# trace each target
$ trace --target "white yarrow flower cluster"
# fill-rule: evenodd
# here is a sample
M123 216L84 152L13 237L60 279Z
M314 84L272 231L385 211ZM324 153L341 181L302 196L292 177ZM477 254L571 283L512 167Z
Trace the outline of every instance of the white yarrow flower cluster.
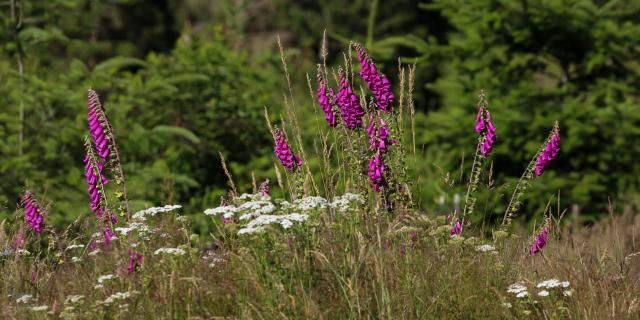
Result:
M284 229L288 229L292 227L294 222L303 222L307 220L309 216L305 214L293 213L286 215L261 215L257 217L253 220L249 222L246 226L238 231L238 235L260 233L264 231L266 226L272 224L280 224Z
M71 250L79 248L83 248L86 247L82 244L73 244L68 246L67 245L66 250Z
M241 195L240 195L239 199L243 200L260 201L268 201L272 198L268 195L264 195L260 193L254 194L249 194L245 193Z
M149 240L153 233L149 226L141 222L137 221L133 221L128 225L124 227L116 227L114 230L123 236L127 236L130 233L136 232L141 239L145 240Z
M497 253L494 246L488 244L484 244L476 247L476 251L480 252Z
M47 305L44 305L40 306L34 306L29 309L32 311L44 311L48 310L48 306Z
M184 255L186 253L185 250L184 250L180 248L158 248L154 253L154 255L165 254L180 256Z
M253 201L247 202L238 207L239 211L245 212L248 211L248 212L240 216L238 220L248 220L258 216L263 215L269 214L276 211L276 207L269 201L264 201Z
M148 216L154 216L159 213L169 212L183 207L180 205L166 205L162 207L154 207L143 210L137 212L132 216L134 220L138 220L142 221L146 220L147 215Z
M510 293L515 294L517 298L524 298L528 296L529 296L528 289L523 285L519 283L516 283L511 285L507 288L507 292Z
M97 280L99 284L103 284L106 281L111 280L115 278L117 278L118 277L112 274L107 274L109 275L103 275L99 277L98 278Z
M563 288L568 290L563 290L562 294L566 297L570 297L573 293L573 289L567 289L570 285L570 281L561 281L557 279L548 279L538 283L536 287L542 289L537 295L544 296L549 296L549 291L543 289L548 289Z
M25 304L31 301L31 300L35 300L31 294L25 294L23 295L17 299L16 298L16 303L21 304Z
M325 198L317 196L308 196L310 197L305 197L301 199L294 200L294 208L303 211L318 209L326 209L329 205L328 201Z
M20 250L16 250L15 253L16 255L20 255L25 256L30 255L30 252L28 250L22 249L18 249Z
M348 211L352 209L352 204L360 204L360 205L365 203L365 199L361 195L352 193L346 193L341 196L335 197L333 201L328 205L333 208L334 208L339 212L343 213Z
M219 206L221 207L207 209L204 211L205 215L209 215L214 216L221 215L225 218L230 218L234 216L239 210L239 209L234 206L228 205L226 206Z
M66 298L64 303L67 304L73 304L81 302L84 298L84 295L71 295Z
M132 292L126 291L128 292L117 292L113 294L106 299L101 303L106 304L110 304L116 301L117 300L124 300L130 297L134 294L139 293L136 291L130 291Z
M80 257L75 256L71 258L71 261L74 263L78 263L83 261L84 260Z

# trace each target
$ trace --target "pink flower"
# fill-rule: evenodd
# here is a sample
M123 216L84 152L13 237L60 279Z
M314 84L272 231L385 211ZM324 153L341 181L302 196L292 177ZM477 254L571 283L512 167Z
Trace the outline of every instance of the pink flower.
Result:
M456 222L450 232L451 237L452 236L455 236L460 234L462 230L462 226L460 220L458 219L456 219Z
M136 252L132 249L130 247L129 252L129 256L128 269L127 267L128 274L132 274L134 272L138 271L140 268L142 263L143 257L140 253Z
M551 138L546 145L544 150L541 153L536 162L536 166L535 170L536 176L540 176L549 165L551 161L555 159L560 150L559 145L560 136L559 127L556 125L553 130L555 130Z
M296 165L300 166L302 163L301 159L294 154L287 142L282 131L277 128L274 131L275 145L275 153L278 157L285 168L289 170L293 170Z
M530 248L529 252L531 256L535 256L538 252L540 252L542 248L546 245L547 241L548 233L549 235L550 229L548 225L543 228L543 229L541 233L535 237L534 241Z
M88 93L88 116L89 130L98 154L102 160L106 162L110 154L110 147L111 145L109 136L106 128L109 126L105 123L109 120L105 116L96 91L90 89Z
M266 180L260 184L259 189L259 193L263 196L269 196L270 190L269 179Z
M42 222L43 220L43 211L38 204L30 192L27 191L22 197L21 201L25 211L25 218L31 227L32 230L38 234L42 232L43 228Z
M496 139L495 133L496 129L493 124L491 115L489 111L484 107L480 107L476 119L476 124L475 129L483 138L480 148L481 153L484 158L488 157L492 149Z
M368 173L370 178L370 182L375 192L379 192L382 187L386 187L387 185L386 179L384 178L385 164L383 159L380 153L376 153L369 163L368 169Z
M319 104L323 111L325 115L325 119L330 127L335 127L337 124L336 118L332 108L331 101L329 97L334 95L333 89L329 88L327 91L327 87L322 78L319 72L318 74L317 80L318 82L318 86L316 94L318 98Z
M355 129L363 126L362 118L365 113L361 106L358 98L354 93L352 88L345 76L344 71L340 70L339 73L339 79L340 87L335 99L335 103L339 108L344 126L349 129Z
M395 98L391 88L391 85L386 76L378 71L376 66L373 62L367 55L364 49L361 45L356 45L355 48L361 65L360 76L365 81L376 100L377 106L382 110L386 112L391 112L393 103Z

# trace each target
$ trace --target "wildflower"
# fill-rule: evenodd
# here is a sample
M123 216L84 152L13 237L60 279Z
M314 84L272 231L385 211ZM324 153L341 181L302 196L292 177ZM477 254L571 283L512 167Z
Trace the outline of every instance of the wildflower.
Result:
M136 271L138 271L141 266L142 262L143 256L139 253L130 248L129 251L129 256L128 269L127 267L128 274L130 274Z
M296 165L298 166L302 165L302 160L294 154L291 148L288 144L285 138L283 133L280 129L276 128L274 131L274 137L276 145L274 151L284 167L289 170L293 170Z
M452 237L460 234L462 230L462 225L459 219L456 219L456 221L450 232L450 234Z
M25 240L25 229L24 225L20 225L20 227L14 237L11 243L11 249L15 252L17 252L23 249L26 241Z
M544 149L539 156L536 161L535 170L536 176L540 176L549 165L550 162L556 157L560 150L559 145L560 136L559 127L557 122L552 130L552 136L548 141Z
M117 239L116 235L115 234L110 227L105 227L103 231L103 233L105 241L105 245L108 246L109 246L112 240Z
M476 251L483 252L495 252L495 247L491 245L487 244L484 244L476 247Z
M511 285L507 288L507 292L510 293L518 294L519 293L528 291L527 290L527 288L521 284L520 283L516 283Z
M238 210L239 209L234 206L230 206L226 205L228 206L222 206L214 208L207 209L204 211L205 215L210 215L215 216L219 214L228 215L229 215L233 216Z
M103 186L109 182L102 173L104 168L103 164L96 159L94 157L93 151L87 139L85 142L85 151L86 153L84 161L85 167L85 176L88 186L87 190L90 196L90 204L91 210L95 212L98 218L101 218L102 214L101 201L101 194Z
M387 185L386 179L384 178L385 164L383 159L380 153L376 153L369 163L368 169L368 173L370 178L370 182L373 187L375 192L379 192L382 187L386 187Z
M328 202L325 198L317 196L310 196L300 199L294 200L294 207L299 210L304 211L316 209L324 209L328 206Z
M84 248L85 246L81 244L73 244L68 246L67 245L66 250L70 250L80 248Z
M545 297L546 297L550 294L549 293L547 290L543 290L539 292L538 291L538 296Z
M480 151L483 157L486 158L488 157L492 149L496 139L495 132L496 128L494 126L492 122L492 118L490 112L483 105L479 109L476 119L476 124L475 128L476 132L480 134L482 138L482 143L480 146Z
M32 311L44 311L48 310L48 306L47 305L44 305L40 306L34 306L29 309Z
M106 274L108 275L103 275L99 276L97 280L99 284L102 284L107 281L110 280L117 278L118 277L112 274Z
M508 308L512 308L512 304L508 302L503 302L502 305L503 307Z
M355 129L363 126L362 118L365 113L361 106L358 97L355 95L351 86L347 80L343 70L339 70L339 83L340 87L335 99L335 103L339 108L344 126L349 129Z
M182 206L180 205L164 205L166 206L158 207L154 207L142 210L139 211L133 214L132 219L142 221L146 220L147 215L148 216L154 216L159 213L164 213L173 211L182 208Z
M26 191L21 200L23 206L25 210L25 218L31 227L32 230L37 233L41 233L43 228L42 224L43 218L43 211L38 204L30 192Z
M83 259L79 257L78 257L75 256L71 258L71 261L74 263L78 263L83 261Z
M17 299L16 298L16 303L21 304L25 304L31 301L32 300L34 300L32 295L30 294L25 294L23 295ZM37 300L36 298L35 300Z
M318 84L318 88L316 92L320 107L321 107L325 115L325 119L330 127L336 127L337 123L335 115L333 112L330 97L334 96L333 89L329 88L327 91L327 86L322 77L320 70L320 65L318 65L318 73L317 78Z
M389 139L391 134L384 119L379 119L380 126L376 128L376 122L373 113L369 115L369 125L367 128L367 132L369 136L370 150L379 152L383 154L386 153L388 146L395 144L397 144L397 141Z
M563 296L567 297L571 297L573 295L574 291L573 289L571 289L563 291Z
M377 106L382 110L386 112L392 112L391 106L393 103L395 98L391 88L391 84L386 76L378 71L376 66L373 62L367 55L363 47L357 44L355 47L361 66L360 75L367 84L369 88L376 100Z
M110 154L110 136L108 133L108 126L107 122L108 120L105 115L96 92L90 89L88 93L88 120L90 133L98 154L102 160L106 162Z
M363 204L365 203L364 197L360 195L352 193L345 193L344 195L333 198L335 199L328 205L340 212L345 212L350 210L352 203L356 203Z
M84 299L84 295L73 295L66 297L64 304L74 304L80 302Z
M550 228L548 224L547 224L539 234L535 237L534 241L530 247L529 252L531 256L535 256L546 244L547 242L547 238L550 231Z
M184 255L186 253L185 250L178 248L158 248L154 253L154 255L165 254L180 256Z
M259 194L263 196L264 197L268 197L269 195L270 190L269 179L266 180L260 184L259 189Z

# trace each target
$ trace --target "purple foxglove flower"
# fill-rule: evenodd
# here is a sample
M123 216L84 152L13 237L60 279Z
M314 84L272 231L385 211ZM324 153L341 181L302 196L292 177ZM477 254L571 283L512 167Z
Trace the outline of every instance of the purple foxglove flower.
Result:
M95 240L91 240L88 245L89 251L92 252L96 251L97 249L97 244Z
M108 246L112 243L111 242L116 236L115 234L110 227L105 227L103 231L103 233L105 240L105 246L109 247Z
M389 139L391 135L386 123L385 119L380 119L380 125L377 129L373 114L370 114L369 119L369 124L367 128L367 132L369 136L370 150L379 152L382 154L386 153L388 146L395 144L397 144L397 140L391 140Z
M108 183L108 181L102 173L104 167L96 158L95 163L92 160L92 156L93 152L90 144L87 140L85 144L85 149L86 155L84 160L85 168L85 176L88 186L87 192L88 191L90 198L90 204L91 210L95 212L99 218L103 215L100 209L100 188L104 185ZM99 174L100 178L96 175Z
M269 184L269 180L268 179L266 180L260 184L259 189L259 193L263 196L269 196L270 188Z
M275 145L275 153L278 157L285 168L289 170L293 170L296 166L300 166L302 163L301 159L294 154L287 142L282 131L277 128L274 131Z
M336 127L337 123L335 115L332 108L331 101L329 97L334 95L333 89L329 88L327 91L327 87L322 78L319 72L318 74L317 80L318 82L318 88L316 93L319 103L319 104L323 111L325 115L325 119L330 127Z
M43 210L39 206L34 198L31 193L27 191L22 197L21 201L25 211L25 218L28 223L33 231L37 233L41 233L43 229L42 220L43 222Z
M360 45L356 45L355 48L361 65L360 76L367 84L374 97L375 97L377 106L382 110L386 112L391 112L393 103L395 98L389 80L385 75L378 72L377 68L373 62L368 56L365 50Z
M104 116L104 112L100 103L98 95L95 91L90 89L88 93L88 116L89 130L93 141L96 147L97 153L100 157L106 163L109 157L111 144L110 141L110 137L107 133L108 126L105 122L109 120Z
M529 252L531 256L535 256L538 252L540 252L542 248L546 245L547 241L548 233L549 235L550 230L549 226L545 226L541 233L535 237L534 241L530 248Z
M536 162L536 166L535 170L536 176L540 176L549 165L552 160L556 157L560 150L559 145L560 136L559 127L556 125L553 130L555 130L545 147L539 156Z
M476 119L475 130L484 138L480 147L480 151L483 157L486 158L488 157L492 149L496 139L495 133L496 129L492 122L492 118L490 113L485 107L480 107Z
M143 258L142 254L139 253L130 248L129 251L129 259L128 266L127 270L128 274L132 274L134 272L139 271L140 267L141 267Z
M386 187L387 185L386 179L384 178L385 164L383 159L380 153L376 153L369 163L368 169L368 173L370 178L370 182L375 192L379 192L382 187Z
M450 232L451 237L452 236L455 236L460 234L462 230L462 226L460 220L458 219L456 219L456 222L452 228Z
M111 214L110 212L110 218L111 222L113 225L117 225L119 222L116 215L112 212Z
M361 106L358 98L354 93L352 88L345 76L344 72L340 69L339 74L339 81L340 87L335 99L335 103L339 108L344 126L349 129L355 129L363 126L362 118L365 113Z

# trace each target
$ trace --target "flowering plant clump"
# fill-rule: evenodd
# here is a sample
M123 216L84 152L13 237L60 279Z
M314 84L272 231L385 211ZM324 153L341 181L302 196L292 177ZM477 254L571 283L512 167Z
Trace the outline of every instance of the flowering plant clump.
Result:
M279 129L277 127L274 131L275 147L274 151L277 156L280 160L282 165L288 170L292 170L298 166L302 166L302 160L297 156L293 152L291 148L287 142L283 132Z
M335 103L339 108L343 125L349 129L356 129L363 126L363 122L362 117L366 114L361 106L359 98L354 93L353 89L347 79L344 71L341 68L338 73L339 77L339 90L335 97Z
M361 65L360 75L369 88L376 100L376 105L382 110L386 112L392 112L392 105L395 99L390 83L387 77L378 71L376 66L361 45L357 44L354 46Z
M43 224L42 226L44 211L40 207L35 199L31 193L27 191L22 197L21 201L25 211L25 218L27 222L30 226L33 231L37 233L41 233L43 229Z
M397 143L397 141L390 139L391 135L385 120L381 118L376 121L373 112L369 117L369 123L367 130L369 137L370 150L375 153L369 162L368 172L371 184L375 192L379 192L384 187L388 185L387 181L384 176L386 168L384 157L388 150L389 146Z

